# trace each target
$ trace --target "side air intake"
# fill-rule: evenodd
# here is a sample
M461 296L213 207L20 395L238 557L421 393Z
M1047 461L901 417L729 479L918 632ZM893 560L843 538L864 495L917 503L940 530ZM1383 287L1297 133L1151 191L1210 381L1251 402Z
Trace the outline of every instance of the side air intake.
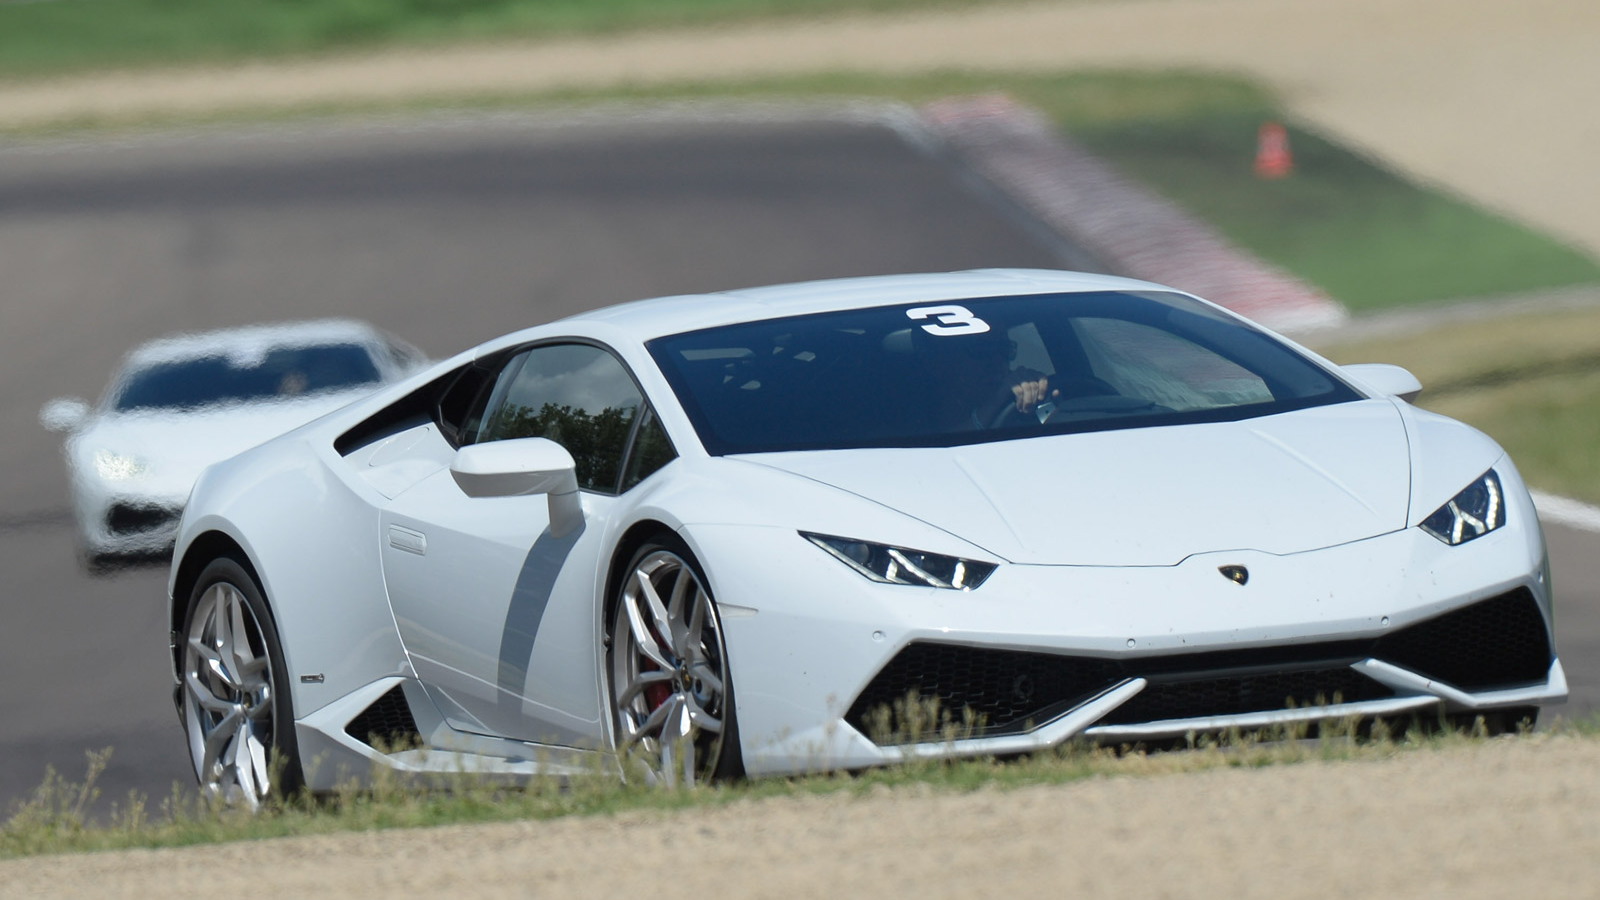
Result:
M349 722L344 731L353 738L381 750L395 750L421 745L421 736L401 686L397 685Z

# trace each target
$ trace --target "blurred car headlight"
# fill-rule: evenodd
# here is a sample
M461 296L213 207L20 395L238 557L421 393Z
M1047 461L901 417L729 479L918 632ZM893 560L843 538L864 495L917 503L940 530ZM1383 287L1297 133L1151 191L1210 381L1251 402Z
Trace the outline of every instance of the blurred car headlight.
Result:
M901 584L970 591L981 585L997 568L995 564L841 537L801 532L802 536L863 576L880 583Z
M138 458L103 449L96 452L93 458L94 467L97 474L106 481L118 481L127 480L143 474L148 471L147 465Z
M1421 522L1421 528L1446 544L1453 546L1461 544L1491 532L1505 524L1506 514L1503 490L1497 473L1490 470Z

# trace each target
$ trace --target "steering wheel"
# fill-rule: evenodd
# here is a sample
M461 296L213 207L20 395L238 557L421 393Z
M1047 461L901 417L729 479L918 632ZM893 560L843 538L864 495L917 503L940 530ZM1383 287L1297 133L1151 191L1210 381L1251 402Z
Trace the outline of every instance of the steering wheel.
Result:
M985 408L991 411L986 415L980 414L979 421L986 423L988 428L999 428L1024 423L1041 424L1050 417L1039 419L1033 411L1025 412L1017 408L1015 395L1010 385L1005 385L996 395L995 399ZM1119 392L1110 384L1098 378L1090 377L1064 377L1058 382L1053 376L1049 384L1050 397L1046 401L1104 396L1111 397L1119 396ZM1023 421L1013 423L1013 417Z

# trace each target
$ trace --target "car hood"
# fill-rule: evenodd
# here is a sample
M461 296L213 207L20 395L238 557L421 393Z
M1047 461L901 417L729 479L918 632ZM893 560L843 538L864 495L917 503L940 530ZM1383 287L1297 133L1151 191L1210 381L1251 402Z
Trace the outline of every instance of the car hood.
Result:
M228 458L345 405L365 392L340 391L292 400L233 405L190 411L144 411L102 416L71 439L71 452L76 466L91 467L96 453L104 450L137 462L142 473L136 480L153 491L186 493L197 475L209 465Z
M1331 546L1405 528L1411 481L1408 442L1400 412L1387 400L1366 400L1241 421L1062 435L949 448L856 450L762 454L744 457L866 498L945 530L1014 563L1144 566L1173 565L1196 553L1248 549L1282 555Z

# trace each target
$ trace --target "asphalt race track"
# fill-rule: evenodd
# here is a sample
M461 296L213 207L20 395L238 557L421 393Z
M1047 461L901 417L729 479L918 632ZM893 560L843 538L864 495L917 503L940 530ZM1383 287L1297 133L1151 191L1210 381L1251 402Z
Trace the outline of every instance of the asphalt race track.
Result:
M218 133L101 143L0 146L0 406L9 425L0 441L0 691L0 817L41 782L48 765L69 779L82 777L85 751L113 747L101 804L137 791L157 799L193 780L171 702L164 625L165 569L151 566L93 578L78 569L58 440L36 423L40 404L58 395L97 396L122 353L146 339L173 331L332 315L366 318L441 357L494 335L593 306L642 297L822 277L995 266L1084 267L1094 265L943 155L872 116L768 113L754 115L592 116L560 120L487 117ZM1559 715L1589 715L1600 702L1600 536L1552 528L1560 642L1575 696Z

